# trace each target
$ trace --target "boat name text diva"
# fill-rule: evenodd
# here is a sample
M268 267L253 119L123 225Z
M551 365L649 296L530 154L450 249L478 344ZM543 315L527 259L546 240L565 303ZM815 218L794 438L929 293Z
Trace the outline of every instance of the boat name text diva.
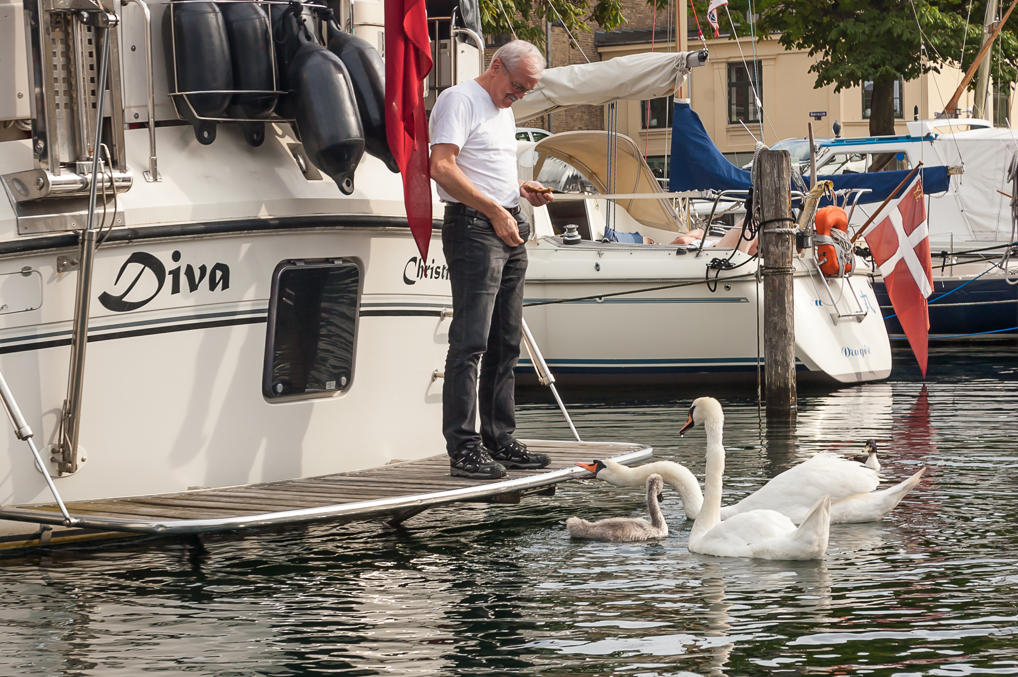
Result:
M98 300L107 309L116 312L128 312L142 307L151 301L161 292L168 276L170 294L180 294L182 290L182 278L188 293L195 293L205 283L209 292L224 291L229 288L230 269L226 263L218 262L210 267L202 263L196 267L190 264L175 266L169 269L155 256L147 252L139 251L131 254L121 266L113 283L114 288L123 280L130 280L120 293L105 291L99 295ZM181 253L175 250L170 256L174 263L180 263Z
M417 256L409 258L404 268L403 275L403 280L406 285L414 285L417 281L430 279L439 280L448 280L449 276L448 267L444 264L438 266L433 258L430 263L426 263Z

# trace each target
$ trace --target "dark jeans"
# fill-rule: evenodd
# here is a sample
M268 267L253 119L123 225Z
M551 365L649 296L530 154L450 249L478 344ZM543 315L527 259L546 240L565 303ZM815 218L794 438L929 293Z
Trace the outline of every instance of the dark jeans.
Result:
M497 449L511 441L515 429L514 368L519 356L522 331L522 305L527 257L525 244L510 247L497 237L491 224L479 211L457 206L446 209L442 232L443 249L450 274L453 308L443 390L443 430L449 454L459 450L467 443L480 441L490 449ZM531 230L523 216L516 215L521 237L526 240ZM481 422L480 434L475 430L478 410Z

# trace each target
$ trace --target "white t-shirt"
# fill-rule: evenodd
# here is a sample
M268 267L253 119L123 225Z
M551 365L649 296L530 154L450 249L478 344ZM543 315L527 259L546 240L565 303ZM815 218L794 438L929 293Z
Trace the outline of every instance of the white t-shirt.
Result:
M515 118L511 108L497 108L487 91L473 79L443 90L432 109L429 130L431 144L454 144L459 148L456 164L481 192L505 207L513 207L519 203L519 189L515 134ZM449 202L456 201L438 185L437 190L440 198Z

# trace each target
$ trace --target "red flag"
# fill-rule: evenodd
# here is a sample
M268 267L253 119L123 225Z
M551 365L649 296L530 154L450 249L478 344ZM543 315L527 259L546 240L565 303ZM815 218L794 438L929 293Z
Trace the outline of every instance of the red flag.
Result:
M429 148L428 129L423 100L423 80L431 70L432 64L425 0L385 0L385 119L388 144L403 177L405 207L410 228L423 260L427 257L432 231L432 207L429 164Z
M919 365L924 379L927 369L929 320L927 300L932 292L932 267L929 242L929 235L922 189L921 172L916 177L897 200L890 203L888 216L864 235L882 277L893 307Z
M717 9L728 4L728 0L710 0L706 14L707 20L714 30L715 37L719 37L719 23L717 15Z

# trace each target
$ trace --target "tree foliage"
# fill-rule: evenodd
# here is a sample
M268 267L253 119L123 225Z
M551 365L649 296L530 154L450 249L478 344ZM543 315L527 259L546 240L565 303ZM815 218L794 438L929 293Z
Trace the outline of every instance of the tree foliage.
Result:
M546 22L561 23L574 35L582 31L590 31L594 25L609 31L618 28L626 21L622 12L623 0L480 0L482 19L482 28L486 34L491 35L515 33L519 38L530 41L543 48Z
M816 88L833 84L835 91L874 82L870 133L894 133L893 84L899 77L908 82L927 72L940 72L947 64L967 69L982 45L982 23L987 0L732 0L718 11L722 32L729 33L734 22L737 35L748 36L751 30L761 39L778 39L785 48L804 49L816 60L811 70ZM562 23L573 35L596 26L609 31L624 25L623 0L480 0L484 32L494 35L514 32L520 37L543 46L545 22ZM1010 85L1018 81L1018 16L1010 17L991 54L991 75L998 84ZM707 37L712 32L706 20L707 0L691 0L690 25L695 26L693 11ZM645 0L666 10L672 0ZM998 15L1002 15L1010 1L1003 0ZM757 20L751 28L749 16Z
M954 65L966 69L972 62L982 42L982 19L987 1L949 0L940 1L920 0L757 0L755 7L758 17L757 30L763 37L776 35L785 48L805 49L816 61L810 70L816 74L815 87L834 85L836 91L874 81L871 133L893 133L893 82L899 77L908 82L927 72L940 72L945 65ZM995 50L992 73L998 83L1013 83L1018 75L1018 34L1009 21ZM749 0L732 0L732 7L749 10Z

